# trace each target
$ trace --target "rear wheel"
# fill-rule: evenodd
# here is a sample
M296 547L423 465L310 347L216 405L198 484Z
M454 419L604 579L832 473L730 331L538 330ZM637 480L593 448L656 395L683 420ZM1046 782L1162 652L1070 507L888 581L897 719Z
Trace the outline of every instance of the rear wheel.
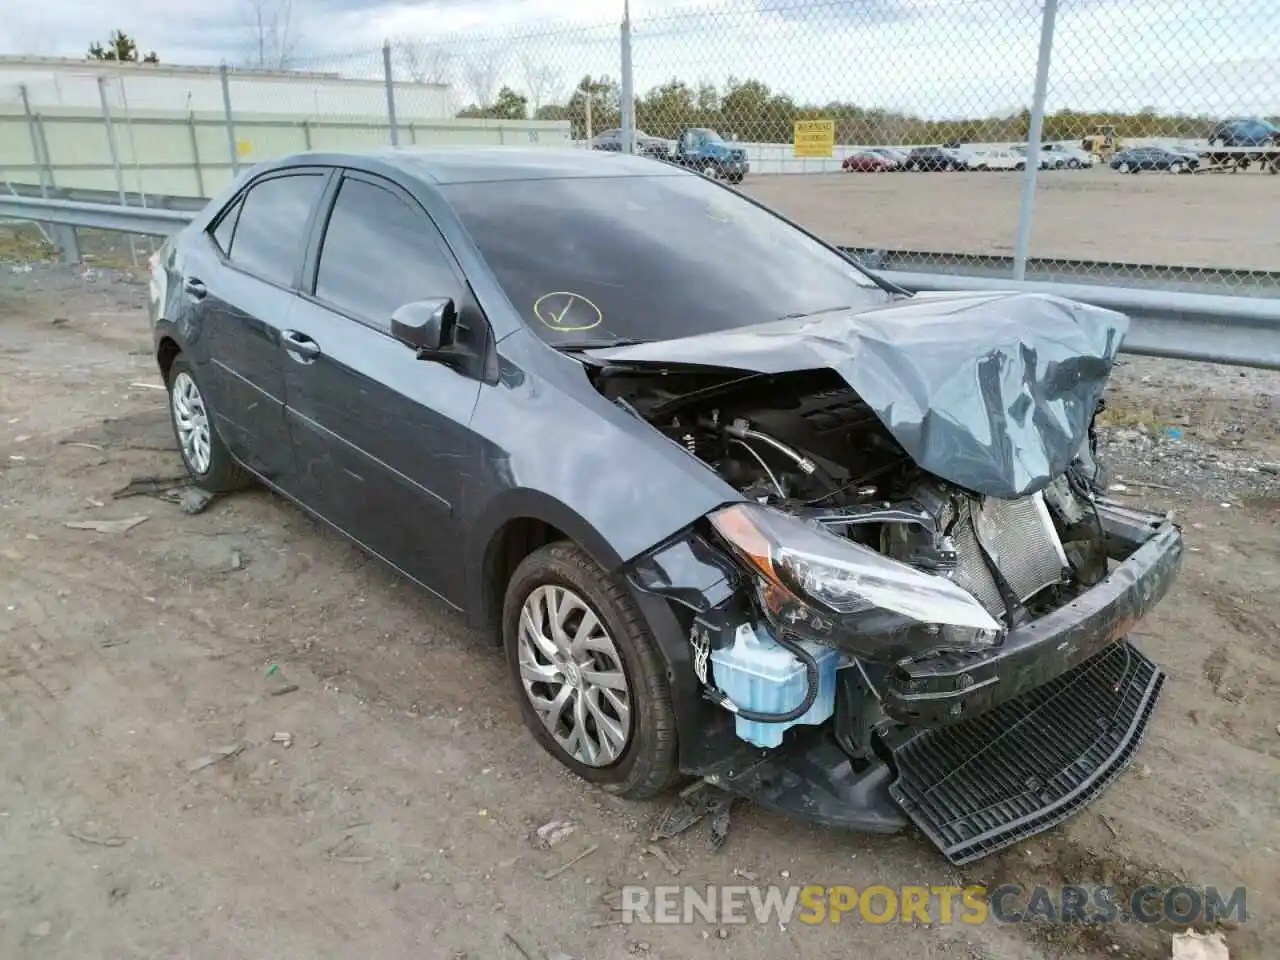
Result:
M1169 168L1169 172L1174 174L1178 174L1182 173L1184 168L1182 163L1176 162L1171 164Z
M1076 159L1072 158L1067 163L1067 167L1070 169L1078 169L1081 165L1080 161Z
M212 410L196 378L194 367L180 354L171 365L168 376L169 408L171 422L184 465L195 483L203 489L213 492L228 492L250 486L253 477L237 463L217 433Z
M711 179L715 179L717 175L717 168L715 164L708 161L701 166L700 171L702 175Z
M508 664L525 723L541 746L576 774L608 791L633 800L651 797L671 786L678 774L675 717L664 665L643 616L630 595L575 544L564 541L541 547L520 563L506 589L502 625Z

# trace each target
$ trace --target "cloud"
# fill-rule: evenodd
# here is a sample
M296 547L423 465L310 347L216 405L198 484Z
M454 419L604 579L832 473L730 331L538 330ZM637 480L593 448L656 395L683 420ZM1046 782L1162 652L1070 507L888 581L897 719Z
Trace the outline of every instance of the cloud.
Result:
M676 77L693 84L755 77L803 102L846 101L939 117L1006 113L1030 104L1039 37L1041 0L631 0L637 92ZM1276 115L1280 107L1280 2L1266 0L1062 0L1049 89L1050 108L1137 110L1149 105L1163 112ZM585 74L619 76L621 0L292 0L297 66L380 77L382 40L447 51L452 66L522 90L534 64L555 77L558 94ZM243 62L254 41L245 0L59 0L8 0L0 26L0 51L77 57L117 26L135 34L142 49L156 49L165 63ZM457 98L471 97L460 83Z

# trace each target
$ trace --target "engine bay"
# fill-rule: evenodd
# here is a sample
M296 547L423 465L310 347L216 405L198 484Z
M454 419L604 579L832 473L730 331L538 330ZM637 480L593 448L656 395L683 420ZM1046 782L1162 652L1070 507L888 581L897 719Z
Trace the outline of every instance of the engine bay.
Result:
M872 409L833 371L737 375L716 372L613 377L601 381L601 390L710 467L747 499L810 521L904 564L954 580L1008 627L1027 622L1071 600L1107 575L1107 558L1100 519L1093 508L1093 436L1078 462L1043 490L1017 501L982 497L923 471L888 431Z

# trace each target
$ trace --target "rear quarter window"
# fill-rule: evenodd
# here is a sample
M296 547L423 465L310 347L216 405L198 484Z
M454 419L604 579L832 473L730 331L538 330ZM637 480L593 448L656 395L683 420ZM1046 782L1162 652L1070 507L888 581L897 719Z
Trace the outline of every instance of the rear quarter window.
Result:
M242 205L242 198L238 198L221 216L211 232L215 244L224 255L230 254L236 224Z

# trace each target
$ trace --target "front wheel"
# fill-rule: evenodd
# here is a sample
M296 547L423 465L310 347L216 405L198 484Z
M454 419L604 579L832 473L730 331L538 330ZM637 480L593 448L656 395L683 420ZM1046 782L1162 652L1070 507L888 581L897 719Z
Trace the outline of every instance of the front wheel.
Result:
M1067 166L1070 169L1078 169L1081 165L1080 161L1076 159L1072 159L1068 161Z
M717 175L717 168L715 164L709 162L702 165L699 172L704 176L711 179L715 179Z
M505 592L502 626L508 664L525 723L543 748L576 774L608 791L631 800L656 796L672 784L678 775L675 715L665 668L645 620L629 593L574 544L563 540L538 549L519 564Z
M196 378L194 367L180 354L170 368L168 376L169 411L172 426L186 470L197 485L211 492L228 492L244 488L252 483L252 476L236 462L218 434L214 424L213 412Z
M1183 164L1174 162L1169 167L1169 172L1173 174L1181 174L1183 171Z

